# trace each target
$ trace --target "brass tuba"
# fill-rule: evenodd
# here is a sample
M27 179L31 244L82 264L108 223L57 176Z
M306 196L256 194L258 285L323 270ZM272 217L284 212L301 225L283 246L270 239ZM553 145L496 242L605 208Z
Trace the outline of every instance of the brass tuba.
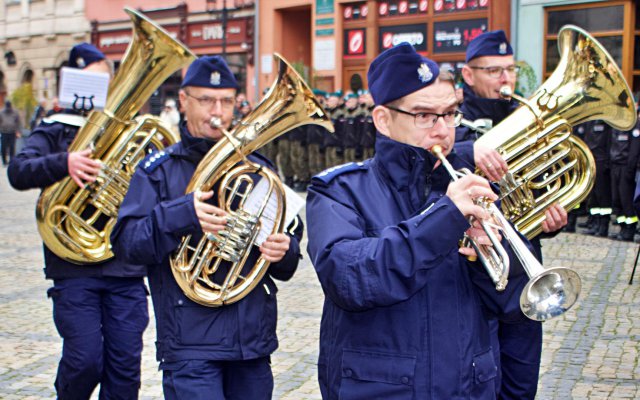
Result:
M118 72L109 85L107 102L104 111L92 111L68 148L69 153L93 147L93 158L102 162L103 167L96 181L80 189L70 176L46 188L40 195L36 212L38 230L48 248L61 258L77 264L90 264L105 261L112 257L110 234L116 221L119 207L128 189L129 183L137 164L153 149L161 149L178 141L170 129L153 116L144 116L131 120L160 84L172 73L195 59L191 51L146 17L129 8L125 8L133 23L133 37Z
M593 186L595 178L595 164L591 152L583 141L571 134L573 126L587 121L599 119L620 130L629 130L636 124L636 114L632 94L619 68L603 46L585 31L575 26L568 25L559 30L558 45L561 57L557 68L546 82L528 100L518 99L525 103L499 124L480 137L475 143L500 151L509 167L509 172L500 183L503 214L516 226L517 230L530 239L541 233L545 210L556 201L569 211L586 198Z
M224 135L211 149L200 162L185 192L206 192L217 186L218 206L227 211L228 221L226 229L215 235L207 235L198 240L189 235L183 238L180 245L170 260L173 274L178 284L188 298L201 305L215 307L239 301L257 285L265 274L270 263L261 256L253 266L245 264L263 223L263 212L273 195L277 201L276 212L271 233L282 233L285 228L286 197L284 187L276 173L247 159L248 155L292 129L305 124L317 124L333 132L331 121L304 81L282 57L276 54L274 58L278 68L278 77L260 104L229 133L220 128ZM269 184L258 212L250 213L244 208L246 199L255 186L255 174Z

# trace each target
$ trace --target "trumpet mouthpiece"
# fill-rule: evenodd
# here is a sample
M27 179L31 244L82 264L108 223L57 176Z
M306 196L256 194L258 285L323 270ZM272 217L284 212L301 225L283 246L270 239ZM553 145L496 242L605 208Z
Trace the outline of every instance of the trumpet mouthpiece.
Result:
M438 154L442 153L443 149L441 145L435 145L431 147L430 151L431 153Z
M500 88L500 96L503 98L508 98L512 97L513 93L510 87L508 86L504 86Z
M210 124L212 128L220 128L222 125L222 121L221 119L217 117L213 117L210 121Z

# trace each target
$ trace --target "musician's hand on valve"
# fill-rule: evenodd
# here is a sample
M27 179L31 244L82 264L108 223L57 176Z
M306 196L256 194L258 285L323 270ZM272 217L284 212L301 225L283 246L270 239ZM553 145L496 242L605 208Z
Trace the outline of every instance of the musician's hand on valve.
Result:
M224 210L205 202L213 196L213 191L204 192L196 191L194 194L194 207L203 232L208 233L217 234L217 232L224 229L227 222L226 213Z
M281 260L285 255L290 245L290 237L285 234L281 233L279 234L272 234L264 241L260 247L260 250L265 260L272 262L277 262Z
M82 151L72 152L68 153L67 163L69 175L78 186L82 188L87 184L95 181L96 180L102 166L101 162L90 158L92 151L91 149L86 149Z
M548 233L554 232L564 227L568 222L568 215L566 211L563 206L558 203L553 203L545 212L545 219L542 223L542 228L543 232Z
M467 230L465 234L479 246L491 246L492 242L487 234L481 226L479 220L474 220L472 227ZM468 257L476 257L477 255L474 248L469 243L468 247L459 247L459 253ZM496 237L498 241L502 241L502 237L497 229L491 227L491 230Z
M479 169L484 173L486 177L492 181L497 182L508 172L508 165L502 156L496 150L476 144L474 144L474 161L478 169Z
M476 204L475 200L480 197L484 197L491 201L495 201L497 197L490 187L487 180L476 175L467 175L449 184L446 194L465 217L473 216L478 219L484 219L488 218L486 210L482 207Z

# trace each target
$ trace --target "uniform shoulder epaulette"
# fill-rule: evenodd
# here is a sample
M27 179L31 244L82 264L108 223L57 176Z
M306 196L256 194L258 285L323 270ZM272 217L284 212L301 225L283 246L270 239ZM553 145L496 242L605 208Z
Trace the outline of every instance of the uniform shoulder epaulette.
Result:
M332 167L314 176L313 179L318 180L327 184L329 183L338 176L343 175L347 173L358 171L367 170L367 165L363 162L351 162L333 167Z
M165 161L168 159L173 152L173 148L168 148L157 152L153 153L140 162L140 167L148 173L152 172L157 168Z

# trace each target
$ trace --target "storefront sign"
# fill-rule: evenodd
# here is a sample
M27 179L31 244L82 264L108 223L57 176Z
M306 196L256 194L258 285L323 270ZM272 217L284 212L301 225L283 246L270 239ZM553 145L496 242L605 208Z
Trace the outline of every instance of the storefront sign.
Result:
M379 51L381 52L398 44L404 42L409 42L415 47L417 51L427 51L427 24L413 24L411 25L404 25L380 27L379 32Z
M344 31L344 56L348 58L355 58L364 57L366 53L366 29L362 28L360 29L348 29Z
M480 9L486 9L488 6L489 0L434 0L434 10L436 13L449 12L464 11Z
M128 46L132 39L132 30L129 28L119 30L98 32L97 46L99 50L105 54L123 54ZM171 37L177 38L179 26L172 26L166 27L165 25L164 29L167 30Z
M317 71L330 71L335 69L335 40L331 39L326 40L314 40L314 52L313 57L314 69Z
M316 25L333 25L334 23L334 18L322 18L316 20Z
M334 0L316 0L316 14L333 14L334 12Z
M188 47L200 47L216 45L222 45L223 31L221 22L199 22L188 25ZM227 22L226 39L226 44L239 44L253 40L247 36L247 19L239 19L237 20L230 20Z
M334 35L334 29L318 29L315 31L316 35L317 36L330 36Z
M434 27L433 53L436 54L444 53L465 52L469 42L482 33L487 31L488 24L486 18L481 19L465 20L440 22L435 22Z
M378 16L383 17L393 16L400 17L405 17L417 14L426 14L428 11L428 0L383 0L378 3Z

